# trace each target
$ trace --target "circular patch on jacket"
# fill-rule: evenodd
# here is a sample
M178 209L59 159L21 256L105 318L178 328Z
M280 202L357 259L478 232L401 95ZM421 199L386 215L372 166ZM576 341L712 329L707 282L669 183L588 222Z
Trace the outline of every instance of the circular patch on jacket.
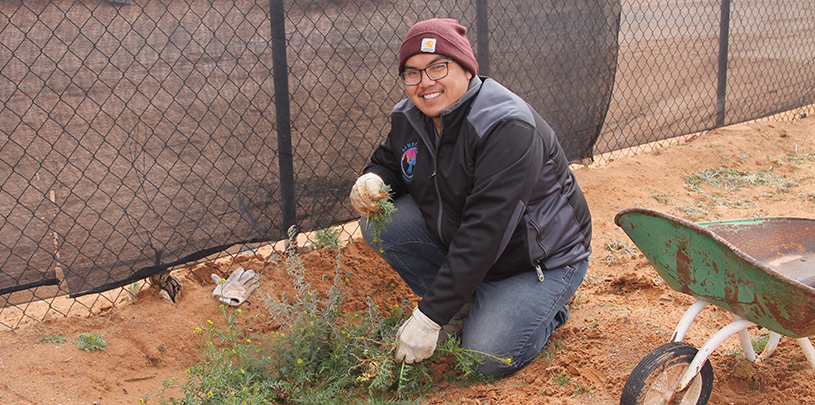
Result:
M414 167L416 162L417 148L414 146L404 151L401 158L401 163L402 173L406 181L410 181L412 179L414 172Z

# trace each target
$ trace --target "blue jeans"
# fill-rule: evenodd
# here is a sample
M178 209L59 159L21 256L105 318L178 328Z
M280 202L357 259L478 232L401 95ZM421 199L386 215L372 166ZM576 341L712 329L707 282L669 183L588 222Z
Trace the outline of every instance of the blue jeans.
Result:
M555 329L565 323L569 316L568 303L585 276L588 268L588 259L577 264L545 271L545 281L539 282L535 271L526 272L498 281L482 281L476 291L476 301L462 332L462 347L488 355L476 370L487 375L502 376L517 370L531 362L543 348ZM427 292L443 262L446 252L435 240L427 229L418 207L410 196L406 195L393 201L397 209L378 242L373 241L366 221L362 218L361 227L364 239L402 278L416 295L422 297ZM510 359L509 363L498 359Z

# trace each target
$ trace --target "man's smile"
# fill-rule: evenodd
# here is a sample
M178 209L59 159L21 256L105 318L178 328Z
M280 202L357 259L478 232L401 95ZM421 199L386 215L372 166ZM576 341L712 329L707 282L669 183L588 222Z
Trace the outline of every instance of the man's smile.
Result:
M440 96L443 93L440 91L436 91L427 94L423 94L422 96L425 100L429 100L434 99Z

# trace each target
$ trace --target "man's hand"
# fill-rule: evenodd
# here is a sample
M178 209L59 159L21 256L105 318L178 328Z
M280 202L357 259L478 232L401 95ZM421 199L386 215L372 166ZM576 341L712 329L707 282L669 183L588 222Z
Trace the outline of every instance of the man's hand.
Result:
M408 364L412 364L426 359L432 356L436 348L438 338L441 327L426 316L417 308L414 309L413 314L399 329L396 336L398 346L395 358L397 362L404 360Z
M368 218L379 212L380 208L376 202L388 196L387 192L383 191L385 185L382 179L377 175L373 173L367 173L358 178L351 191L350 198L353 207L357 213L366 218Z

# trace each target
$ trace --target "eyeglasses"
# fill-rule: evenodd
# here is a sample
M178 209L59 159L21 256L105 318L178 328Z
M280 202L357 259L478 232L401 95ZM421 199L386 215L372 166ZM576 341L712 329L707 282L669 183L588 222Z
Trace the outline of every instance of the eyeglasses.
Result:
M434 64L423 69L415 70L407 70L399 74L400 77L406 86L412 86L420 84L422 80L422 72L425 71L429 79L433 81L439 80L447 76L449 71L448 66L453 60Z

